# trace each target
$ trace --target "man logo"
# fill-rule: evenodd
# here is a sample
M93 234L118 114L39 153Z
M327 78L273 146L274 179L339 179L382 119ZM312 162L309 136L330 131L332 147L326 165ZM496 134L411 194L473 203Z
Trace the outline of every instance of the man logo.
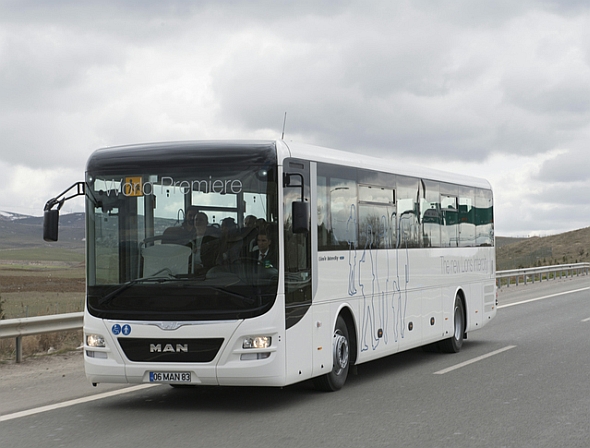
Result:
M188 353L188 344L176 344L175 346L172 344L166 344L162 349L162 344L150 344L150 353L164 353L168 352L173 353Z

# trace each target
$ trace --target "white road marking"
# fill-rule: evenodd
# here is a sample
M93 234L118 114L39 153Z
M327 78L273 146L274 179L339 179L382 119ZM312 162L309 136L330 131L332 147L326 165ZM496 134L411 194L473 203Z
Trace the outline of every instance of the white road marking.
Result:
M535 298L513 303L497 306L497 309L505 308L532 302L542 300L559 296L578 292L583 291L590 289L590 287L586 287L580 289L563 292L545 296Z
M497 350L481 356L472 359L445 369L433 373L435 374L444 374L482 360L493 356L498 354L516 347L515 345L511 345L498 350Z
M72 406L78 404L85 403L110 397L124 394L156 386L160 384L142 384L139 385L113 391L102 393L54 404L14 413L0 416L0 422L11 420L36 414L66 407Z
M583 319L582 322L586 322L590 321L590 316L589 318Z

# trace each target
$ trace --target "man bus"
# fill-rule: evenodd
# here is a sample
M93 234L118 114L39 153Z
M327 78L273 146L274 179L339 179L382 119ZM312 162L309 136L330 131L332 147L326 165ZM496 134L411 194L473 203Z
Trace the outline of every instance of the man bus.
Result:
M279 140L275 141L197 141L133 145L98 149L88 159L85 181L74 185L78 191L66 198L67 190L45 205L44 239L57 240L58 213L65 200L77 195L85 195L87 290L84 324L84 357L86 374L91 383L163 383L184 385L283 386L310 379L322 390L338 390L343 386L351 366L427 344L448 352L459 352L467 333L481 328L496 315L493 198L489 182L468 176L449 174L376 158ZM207 228L180 241L168 238L171 228L183 226L187 209L208 216ZM271 240L277 261L262 264L256 258L258 233ZM256 217L256 227L244 223Z

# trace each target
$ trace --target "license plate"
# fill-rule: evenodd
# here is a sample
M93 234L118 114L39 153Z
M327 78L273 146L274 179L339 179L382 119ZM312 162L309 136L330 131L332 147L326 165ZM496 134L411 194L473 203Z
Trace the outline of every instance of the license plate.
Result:
M191 372L149 372L149 381L152 382L175 383L191 383Z

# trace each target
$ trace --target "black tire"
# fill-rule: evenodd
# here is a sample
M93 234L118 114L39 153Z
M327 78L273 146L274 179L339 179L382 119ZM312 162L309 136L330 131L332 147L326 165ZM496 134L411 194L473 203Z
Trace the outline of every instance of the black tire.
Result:
M440 351L446 353L458 353L462 348L465 330L465 313L463 303L460 297L456 295L453 311L453 327L454 331L452 337L439 342Z
M342 388L346 381L350 365L350 346L348 328L342 316L339 316L337 320L333 335L332 353L333 361L332 371L314 379L314 384L317 389L323 391L336 391Z

